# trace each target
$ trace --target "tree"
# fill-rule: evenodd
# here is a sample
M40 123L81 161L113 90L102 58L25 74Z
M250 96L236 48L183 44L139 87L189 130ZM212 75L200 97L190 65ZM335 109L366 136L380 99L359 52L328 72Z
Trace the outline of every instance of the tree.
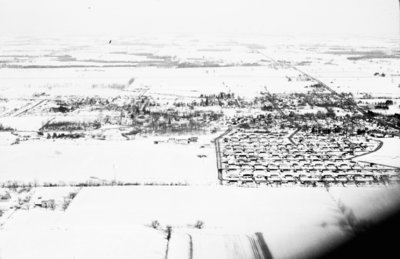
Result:
M62 209L65 211L68 207L71 201L71 199L66 199L65 197L63 204L62 205Z
M326 116L323 112L319 111L316 113L316 117L319 119L324 119Z
M166 239L169 240L170 240L172 233L172 226L168 225L167 224L166 231Z
M393 105L393 100L386 100L385 104L388 105Z
M156 220L154 220L153 222L152 220L151 226L152 228L157 229L160 227L160 223Z
M333 118L337 117L336 116L336 115L332 108L327 108L327 111L326 116Z
M204 226L204 222L200 220L197 220L197 221L194 226L194 227L198 229L202 229Z

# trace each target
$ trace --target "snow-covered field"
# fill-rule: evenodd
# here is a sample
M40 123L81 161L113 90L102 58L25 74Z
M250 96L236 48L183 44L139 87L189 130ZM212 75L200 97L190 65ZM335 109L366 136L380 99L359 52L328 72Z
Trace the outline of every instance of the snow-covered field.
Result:
M0 123L4 126L19 130L20 131L36 131L40 129L45 123L51 119L50 117L46 116L25 116L23 117L12 117L0 118Z
M30 259L71 258L143 258L160 259L164 258L166 246L166 240L163 233L143 226L119 226L121 227L103 225L98 227L89 226L69 227L67 228L60 222L66 215L62 212L36 210L29 211L20 211L14 215L14 217L0 232L0 254L1 258L15 259L32 258Z
M157 137L137 139L130 141L100 141L96 140L58 141L47 140L43 141L32 141L10 146L0 146L0 158L1 164L0 177L1 181L13 180L25 182L32 182L42 183L47 182L58 183L62 182L67 183L92 181L101 183L102 180L112 181L112 180L135 183L162 183L213 184L217 183L216 157L213 145L209 136L199 137L199 143L184 144L164 143L154 144L154 140L162 139ZM201 159L197 155L207 155ZM207 146L201 148L202 144Z
M179 226L186 226L200 220L204 221L206 228L223 228L227 230L242 231L257 231L261 228L270 229L280 229L285 226L288 228L315 225L320 225L324 222L328 225L335 225L340 217L340 211L335 211L336 205L324 189L313 189L297 187L289 188L241 188L217 186L212 187L194 186L171 187L167 186L152 187L148 186L139 186L135 187L110 187L88 188L83 189L75 199L67 211L67 223L87 225L106 224L148 224L153 220L158 220L161 224ZM111 210L103 204L113 203ZM118 222L114 221L113 215L118 215ZM97 218L93 215L104 215Z
M238 234L226 234L204 230L197 231L193 230L186 234L176 233L173 237L169 244L173 249L169 251L168 258L179 259L188 259L186 258L203 259L211 258L220 259L229 259L233 258L238 259L258 259L257 254L262 253L257 246L252 235ZM189 244L192 243L192 257L188 257L188 253L190 256L190 248L185 250L185 244ZM186 254L181 255L174 252L177 251L186 252ZM185 238L190 236L190 240L181 240ZM176 239L180 239L178 245Z
M400 167L400 139L398 138L380 138L382 139L378 139L383 142L383 144L382 148L377 151L361 157L355 158L355 160L361 161L365 161L374 163L387 165L396 167Z
M11 144L15 141L17 137L9 132L1 132L0 135L0 147L3 146L7 146Z
M78 69L74 68L46 69L0 69L0 96L10 98L30 97L34 94L44 92L53 97L57 96L74 95L88 96L93 95L110 96L131 94L136 91L142 92L141 88L149 90L145 93L158 97L167 95L198 97L202 94L207 94L231 91L241 96L248 97L253 97L257 95L267 87L268 91L275 92L298 92L307 91L304 87L310 82L294 81L288 82L287 76L297 77L299 72L289 69L283 69L276 70L267 66L244 67L177 68L155 68L151 67L137 68L114 68ZM114 84L119 84L125 87L124 91L106 88ZM134 83L128 86L128 82L131 78L135 78ZM96 86L107 86L100 88Z
M183 91L188 95L192 91L216 92L228 87L247 95L258 91L266 85L271 92L298 90L309 83L295 80L289 83L286 77L297 78L299 73L284 66L277 66L268 58L262 55L258 51L279 61L287 62L322 80L336 90L346 92L368 92L379 95L399 95L400 73L400 58L393 53L398 48L397 40L368 38L351 39L345 38L330 39L308 38L263 37L242 38L231 41L211 38L200 40L193 38L177 37L173 38L163 37L164 42L154 39L132 38L115 40L111 46L102 39L93 39L77 38L59 42L54 39L43 39L38 41L30 39L2 40L3 47L0 51L0 56L5 65L0 71L0 82L1 92L6 88L8 97L16 90L21 94L21 87L27 93L54 88L59 88L56 92L67 92L81 94L94 85L118 84L127 85L130 78L135 78L134 87L148 86L158 92ZM170 61L187 62L202 66L204 62L221 65L236 65L233 67L218 67L174 68L169 65ZM151 66L152 63L145 63L137 67L111 67L138 62L154 62L157 67ZM40 68L18 69L11 65L36 65ZM375 76L374 73L384 73L385 77ZM58 68L48 68L53 65L62 66ZM69 67L72 65L79 65L85 67Z
M347 237L347 232L339 225L344 218L334 201L324 189L292 188L263 188L257 189L222 187L192 187L160 187L116 188L98 188L85 189L79 193L67 212L65 224L93 225L138 224L150 224L151 220L158 220L161 224L175 226L179 231L199 220L203 221L205 225L203 229L204 233L195 235L194 240L199 239L199 244L208 247L214 247L210 240L219 240L216 244L221 244L223 233L229 238L232 234L242 235L246 233L262 232L274 258L293 258L296 254L297 258L310 252L309 248L313 247L313 252L317 251L314 246L323 249L325 245L330 246ZM218 258L213 254L213 250L208 249L200 252L199 258ZM103 204L113 203L111 210ZM192 247L196 251L196 242Z
M389 212L399 206L400 187L389 187L331 188L329 192L322 188L241 188L217 186L212 187L188 186L169 187L165 186L128 186L126 187L88 187L81 190L65 212L42 209L32 209L28 211L18 211L3 227L0 232L0 256L5 259L14 258L106 258L114 257L123 258L164 258L166 247L165 232L148 227L155 219L164 227L168 225L172 226L172 235L169 258L187 258L191 247L194 259L211 258L253 258L254 254L248 238L256 232L262 233L273 258L307 258L350 238L351 234L348 229L346 213L340 209L339 204L344 204L347 209L351 209L358 220L379 219L383 212ZM203 229L194 229L193 225L199 220L204 221ZM24 244L24 249L15 249L19 244ZM37 232L41 232L41 239L37 238Z
M302 38L289 37L275 38L258 37L257 42L266 48L261 50L262 53L280 62L287 63L298 68L323 82L338 92L350 92L355 95L358 93L369 93L378 96L400 97L400 57L398 53L398 39L388 38L315 38L312 37ZM376 76L375 73L384 74L384 76ZM240 42L247 42L244 38Z

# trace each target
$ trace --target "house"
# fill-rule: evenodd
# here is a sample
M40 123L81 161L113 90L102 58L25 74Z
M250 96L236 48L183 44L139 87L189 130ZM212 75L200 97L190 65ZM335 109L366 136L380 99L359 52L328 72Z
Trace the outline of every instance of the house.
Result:
M259 182L260 181L265 181L266 179L267 173L265 171L255 170L254 173L254 179Z
M324 170L325 168L325 167L321 161L317 161L319 162L314 162L312 165L312 167L316 169L317 170Z
M282 182L282 178L278 175L276 174L274 174L267 177L267 178L269 182L274 182L278 183Z
M241 170L247 170L248 171L253 170L253 167L250 165L243 165L242 167L241 165Z
M198 137L189 137L188 141L191 142L198 142Z
M45 199L47 200L42 200L41 203L41 207L44 208L49 208L54 209L55 207L55 200L53 199Z
M351 168L348 164L344 163L341 163L338 168L341 170L350 170Z
M335 180L335 178L330 174L325 174L321 176L321 180L324 182L334 182Z
M267 170L266 166L260 165L255 165L254 169L257 170L262 171L266 171Z
M279 168L277 168L279 167L274 164L268 164L268 166L267 166L269 171L278 171Z
M289 175L285 175L283 179L282 179L284 183L296 183L296 180L293 176Z
M0 188L0 202L6 202L10 200L11 199L11 195L10 195L8 190L6 189Z
M366 177L357 175L357 176L354 177L354 181L358 183L369 183L374 181L374 178L370 176Z
M348 181L347 177L343 175L340 175L336 176L336 181L340 182L345 183Z
M300 179L301 183L315 183L319 181L319 178L313 177L309 177L301 176Z
M289 164L283 164L279 165L279 167L281 170L282 171L289 171L291 168Z
M246 180L252 180L253 176L253 172L249 170L245 170L243 172L242 170L239 174L240 178L240 180L248 181Z
M228 165L227 170L229 171L238 170L241 168L237 165Z
M229 171L225 173L225 177L231 180L239 180L239 175L240 171L238 170L232 170L230 171Z
M175 143L180 144L188 144L191 142L187 139L176 139Z

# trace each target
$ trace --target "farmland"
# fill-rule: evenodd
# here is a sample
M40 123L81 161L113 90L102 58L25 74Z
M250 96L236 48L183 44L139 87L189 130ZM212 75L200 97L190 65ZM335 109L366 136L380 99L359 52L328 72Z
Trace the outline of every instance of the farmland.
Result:
M190 246L187 234L192 237L193 258L231 258L233 252L237 258L252 258L252 251L248 237L261 232L270 252L274 258L308 258L336 245L352 236L351 228L357 225L349 225L349 215L355 215L357 221L377 222L399 205L399 189L395 187L332 188L328 193L325 188L249 188L189 186L181 187L157 186L126 187L89 187L81 189L66 211L35 208L28 210L19 210L2 228L0 239L3 245L0 254L3 258L19 258L27 256L27 249L17 251L9 249L22 240L29 245L29 253L40 258L54 258L55 253L61 258L85 258L90 253L95 253L97 258L107 258L115 249L119 250L118 254L122 259L128 254L142 256L146 258L164 258L167 242L163 228L172 226L172 237L169 244L170 258L186 258ZM57 188L44 188L48 196L59 197L68 191L56 192ZM44 235L40 241L34 238L38 230ZM204 223L200 229L194 226L199 220ZM241 246L236 253L228 247ZM46 247L40 244L51 241L52 246ZM156 229L151 226L154 221L160 222ZM40 188L37 194L44 195ZM88 245L84 247L80 246L81 242ZM364 205L368 201L369 207ZM33 195L32 202L36 199ZM95 242L90 241L95 237Z

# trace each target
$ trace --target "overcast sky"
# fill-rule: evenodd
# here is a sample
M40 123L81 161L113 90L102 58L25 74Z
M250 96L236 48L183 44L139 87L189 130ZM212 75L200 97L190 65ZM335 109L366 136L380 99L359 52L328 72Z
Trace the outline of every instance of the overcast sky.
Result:
M280 35L306 35L310 34L321 35L354 35L377 36L393 36L399 34L399 5L398 0L113 0L109 1L105 0L0 0L0 35L28 35L81 34L91 34L134 35L140 33L156 34L161 32L170 33L209 33L213 34L236 33L258 33Z

